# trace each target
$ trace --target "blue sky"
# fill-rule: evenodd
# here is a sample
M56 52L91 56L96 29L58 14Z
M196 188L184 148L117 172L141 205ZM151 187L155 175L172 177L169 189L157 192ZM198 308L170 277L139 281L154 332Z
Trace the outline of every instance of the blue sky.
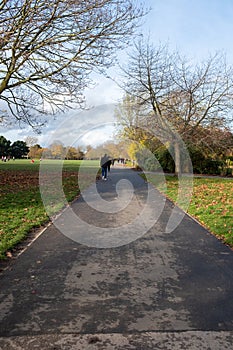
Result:
M217 51L223 51L226 55L229 64L233 66L233 0L145 0L145 5L152 8L145 19L141 30L146 36L149 35L151 40L155 45L161 42L169 42L170 49L176 49L182 54L195 61L200 61L210 54L214 54ZM113 113L112 104L117 102L123 93L111 80L95 75L94 79L96 83L96 88L86 91L86 97L88 106L96 107L97 114L105 109L109 113ZM107 133L103 133L103 122L112 121L112 115L108 117L106 113L102 114L105 118L98 117L100 121L100 128L96 127L96 123L91 121L96 118L94 109L92 113L88 113L87 124L90 128L90 130L94 127L96 134L93 138L93 142L98 142L95 140L104 140L108 138ZM24 130L12 129L8 131L0 128L0 135L4 135L8 139L12 141L25 139L28 135L32 136L34 132L29 128L25 128ZM41 136L38 136L38 142L44 147L51 139L51 135L56 133L56 128L59 123L59 119L57 123L53 121L44 128ZM68 146L70 138L69 132L68 130L61 141ZM117 79L117 73L115 69L111 69L110 74ZM73 121L74 111L67 113ZM120 56L125 62L126 56L122 52ZM85 132L89 132L86 127ZM97 106L101 106L100 110ZM78 115L78 111L74 112ZM111 133L110 127L109 134Z
M170 45L189 57L193 57L198 60L218 50L224 51L227 55L232 65L233 63L233 47L232 43L233 27L233 0L147 0L146 4L152 7L152 10L148 17L146 25L147 30L150 31L151 37L154 43L160 40L165 41L169 40Z

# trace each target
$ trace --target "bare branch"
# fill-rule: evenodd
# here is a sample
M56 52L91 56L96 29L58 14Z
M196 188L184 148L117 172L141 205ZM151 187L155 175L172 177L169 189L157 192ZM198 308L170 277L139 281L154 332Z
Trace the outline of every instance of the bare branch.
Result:
M181 171L181 157L179 153L179 146L181 138L188 143L194 141L193 137L199 130L204 138L205 130L209 135L209 128L224 128L232 122L233 102L233 72L232 68L227 66L224 55L218 53L210 57L199 65L192 65L177 53L169 53L167 45L160 45L155 49L151 43L144 43L142 40L135 45L135 49L132 55L130 55L128 67L123 69L123 73L126 80L124 87L125 91L132 96L135 96L144 110L144 119L140 118L141 126L153 128L153 134L158 136L162 142L168 142L175 150L175 157L177 157L177 174Z
M135 31L140 19L144 14L142 7L136 5L134 0L55 0L49 4L44 0L12 0L10 1L0 1L0 32L1 36L0 43L0 95L2 100L8 102L8 106L22 100L17 109L26 114L29 106L33 110L32 104L21 97L29 92L38 98L37 111L44 114L44 99L53 105L52 109L61 108L64 100L64 107L71 105L75 102L79 104L82 100L80 95L89 82L88 76L92 70L105 68L113 64L116 51L124 46ZM11 98L16 92L20 94L15 98ZM60 99L53 98L60 95ZM11 107L10 112L15 108Z

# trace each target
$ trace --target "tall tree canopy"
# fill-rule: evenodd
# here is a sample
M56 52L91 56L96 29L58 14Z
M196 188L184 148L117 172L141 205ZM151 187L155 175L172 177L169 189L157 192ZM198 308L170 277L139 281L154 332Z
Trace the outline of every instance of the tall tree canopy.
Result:
M4 136L0 136L0 157L5 156L7 156L10 148L11 142L11 141L6 139Z
M218 54L211 56L205 61L198 65L193 65L185 59L180 56L177 52L173 53L169 52L167 45L155 47L150 43L146 43L142 40L135 45L135 50L131 56L128 67L123 71L127 80L124 86L126 92L133 96L134 100L138 107L137 112L141 117L137 116L137 126L143 127L161 140L164 144L169 143L173 147L175 155L176 171L179 174L182 170L182 149L183 141L187 143L194 143L198 135L199 139L202 131L202 141L206 136L206 131L216 128L226 129L232 121L233 111L233 69L226 64L225 58L222 54Z
M89 73L95 68L100 69L111 65L116 49L123 47L135 29L139 19L143 16L143 9L133 0L57 0L50 1L43 0L0 0L0 88L1 112L0 117L3 121L8 119L11 114L19 121L35 126L40 124L41 120L39 116L72 106L73 103L82 103L83 99L82 93L88 83Z
M29 149L26 144L26 142L22 141L16 141L11 145L10 152L11 156L17 158L22 158L22 157L27 155L29 151Z

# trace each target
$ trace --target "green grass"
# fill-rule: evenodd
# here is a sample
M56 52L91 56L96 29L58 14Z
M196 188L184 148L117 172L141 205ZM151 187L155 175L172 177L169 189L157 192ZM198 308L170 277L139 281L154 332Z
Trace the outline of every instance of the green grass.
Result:
M193 181L193 191L190 204L187 211L190 215L194 217L214 234L221 239L227 244L233 247L233 215L232 217L233 209L233 179L217 178L202 178L196 177ZM154 174L147 174L146 176L147 180L154 184L161 192L165 193L167 197L176 203L177 202L178 188L178 181L177 177L170 176L166 176L166 184L164 185L162 178ZM181 208L183 206L178 203Z
M0 162L0 194L1 198L0 217L0 259L4 259L13 248L20 242L27 237L30 231L48 222L49 218L48 213L52 215L58 212L67 202L71 202L79 195L80 191L94 182L99 168L99 161L51 161L43 160L42 166L38 160L33 164L28 160L16 160L5 163ZM233 179L205 178L194 178L194 190L188 212L217 236L233 247L232 215L233 203ZM163 177L151 174L147 174L147 180L153 183L160 191L165 193L170 199L176 202L178 190L178 182L176 177L167 176L164 184ZM49 199L48 206L46 212L41 196L39 184L39 173L42 167L50 178L46 189ZM60 180L65 200L61 199L57 184ZM58 173L62 168L62 173L59 179ZM181 208L183 204L182 200L178 204ZM183 187L187 186L184 181Z
M53 215L63 208L66 203L72 201L79 195L80 191L91 184L95 180L98 169L98 161L60 161L50 160L52 161L43 160L43 165L37 160L34 164L27 160L16 160L5 163L0 161L0 193L1 197L0 218L0 259L4 259L15 246L24 239L33 228L39 227L49 221L49 215ZM49 203L46 211L41 196L39 181L39 174L42 168L49 178L47 193L49 199ZM65 203L61 197L59 192L56 187L60 180L62 188L64 192ZM61 170L60 177L58 176Z

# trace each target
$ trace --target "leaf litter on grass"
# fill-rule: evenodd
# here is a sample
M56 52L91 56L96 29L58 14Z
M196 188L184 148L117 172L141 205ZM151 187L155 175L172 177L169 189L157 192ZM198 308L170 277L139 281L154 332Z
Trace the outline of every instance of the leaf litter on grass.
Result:
M39 183L39 166L31 166L27 163L21 165L17 164L6 167L1 167L0 172L0 193L1 197L0 220L0 258L4 258L9 251L26 237L32 228L38 227L48 220L48 215L45 210L41 197ZM78 173L78 166L68 168L66 163L66 168L62 173L62 188L68 202L72 201L79 194ZM57 193L56 185L58 174L54 173L52 185L49 182L48 189L48 195L51 199L51 213L55 213L61 209L64 203L60 203L60 193ZM87 186L93 182L93 177L89 173L82 175L82 182ZM53 167L51 166L50 172L53 172Z
M233 247L233 215L232 217L233 209L233 179L219 178L194 178L194 184L191 202L187 212L198 220L202 224L214 234L232 247ZM178 192L178 179L175 177L166 176L166 189L164 192L156 180L156 175L151 174L147 176L149 181L151 181L162 192L175 203Z

